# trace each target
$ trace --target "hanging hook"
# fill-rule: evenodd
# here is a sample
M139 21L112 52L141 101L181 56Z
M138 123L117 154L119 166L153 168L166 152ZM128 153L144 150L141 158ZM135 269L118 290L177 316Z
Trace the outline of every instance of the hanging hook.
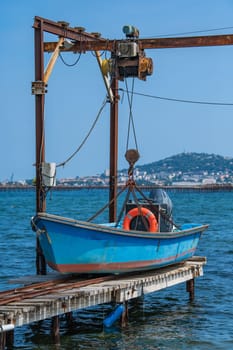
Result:
M140 158L140 154L139 154L138 150L134 149L130 149L126 151L125 156L126 160L128 161L129 165L128 175L131 176L133 175L133 171L134 165L138 160Z

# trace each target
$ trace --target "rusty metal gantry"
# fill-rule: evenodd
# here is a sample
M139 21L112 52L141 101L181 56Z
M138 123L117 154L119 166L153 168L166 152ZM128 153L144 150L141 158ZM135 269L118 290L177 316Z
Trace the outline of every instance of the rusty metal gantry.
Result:
M143 53L145 49L180 48L210 46L233 45L233 34L224 35L185 37L141 39L137 37L120 40L111 40L103 38L99 33L87 33L83 27L70 27L68 22L56 22L36 16L34 20L35 48L35 80L32 84L32 92L35 96L36 132L36 208L37 212L41 212L45 211L46 203L45 193L43 189L41 169L42 164L45 160L45 141L44 118L44 106L47 83L53 67L60 52L84 53L88 51L95 51L98 59L98 51L109 51L113 57L116 57L118 48L121 43L132 42L136 44L138 50ZM116 220L116 207L117 189L117 170L118 148L118 80L122 80L117 74L113 74L109 88L112 92L112 99L110 99L110 169L109 192L110 207L109 208L109 221L112 222ZM46 274L46 266L43 255L40 249L39 242L37 242L37 274ZM44 33L48 33L58 37L58 41L52 42L44 42ZM52 56L45 70L44 68L44 52L51 52ZM64 45L64 40L72 40L72 45Z

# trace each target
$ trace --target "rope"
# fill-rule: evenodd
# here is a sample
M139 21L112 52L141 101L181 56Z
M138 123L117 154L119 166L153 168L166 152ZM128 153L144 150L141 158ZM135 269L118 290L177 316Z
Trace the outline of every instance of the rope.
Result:
M175 227L179 229L179 225L178 227L171 218L160 209L159 212L162 217L169 222ZM153 202L150 198L146 197L142 191L141 191L139 187L135 185L135 187L137 190L147 202L153 206Z
M66 162L67 163L78 153L85 143L93 130L104 108L107 102L107 101L106 97L98 113L96 118L93 123L89 131L77 149L72 153L70 157L69 157L64 161L56 165L58 166L55 167L65 166Z
M114 198L110 201L98 211L90 218L86 221L88 222L91 222L93 220L99 215L108 207L117 199L120 194L124 192L127 187L128 186L124 186L118 193L116 197L117 198Z
M164 97L153 95L145 94L131 91L130 93L132 94L141 96L146 97L163 100L175 102L187 103L194 104L212 105L223 106L233 106L233 103L231 102L227 103L221 102L214 102L202 101L188 100L172 98ZM128 92L128 91L121 88L119 90L123 92Z
M148 225L148 221L146 219L143 215L141 215L141 207L143 206L139 201L137 197L135 191L135 187L137 191L136 183L135 185L132 189L132 193L133 197L138 209L139 209L139 213L141 216L141 219L145 227L148 231L149 226ZM139 220L139 218L136 219Z
M158 38L162 37L179 36L184 35L188 35L197 33L210 32L229 29L233 29L233 27L231 26L229 27L222 27L210 29L205 29L194 31L182 32L176 33L172 33L157 35L152 36Z
M123 204L117 220L115 227L117 227L119 224L121 220L126 207L126 205L128 201L130 194L131 191L129 187Z
M133 116L132 109L133 98L134 92L133 93L134 87L134 80L133 78L132 85L132 90L133 91L129 92L127 81L127 79L125 79L126 89L128 99L129 107L129 116L128 129L127 138L126 149L127 151L129 146L130 128L132 123L132 125L133 133L135 145L136 149L138 150L137 140L136 135L135 129ZM129 95L131 92L131 96Z

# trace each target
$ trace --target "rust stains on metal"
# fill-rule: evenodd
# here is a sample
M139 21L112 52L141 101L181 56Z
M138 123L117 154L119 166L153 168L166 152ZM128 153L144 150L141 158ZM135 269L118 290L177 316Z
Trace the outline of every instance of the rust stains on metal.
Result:
M62 277L62 278L46 282L36 283L28 286L15 289L8 290L6 291L0 292L0 305L6 305L13 302L21 301L25 299L37 297L64 290L84 287L93 284L104 282L116 278L114 275L110 275L101 277L76 280L78 279L69 275L66 277Z
M144 39L135 39L135 42L138 43L140 49L155 49L178 48L198 47L209 46L218 46L233 45L233 37L232 33L227 35L206 36L188 37L160 38ZM76 38L77 41L72 48L62 48L61 51L72 51L79 52L92 50L95 51L100 51L104 50L114 52L118 42L122 42L125 40L109 40L105 39L97 40L94 35L93 40L94 41L86 40L86 37ZM44 45L44 52L50 52L54 51L57 44L57 42L45 42Z

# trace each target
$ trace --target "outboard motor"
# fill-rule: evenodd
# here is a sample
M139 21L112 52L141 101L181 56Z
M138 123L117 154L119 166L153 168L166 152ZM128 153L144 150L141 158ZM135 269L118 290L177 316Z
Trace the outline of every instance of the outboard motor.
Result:
M159 205L161 209L160 220L160 232L168 232L172 230L172 202L170 198L166 192L162 189L152 189L149 195L149 198L153 200L153 202Z

